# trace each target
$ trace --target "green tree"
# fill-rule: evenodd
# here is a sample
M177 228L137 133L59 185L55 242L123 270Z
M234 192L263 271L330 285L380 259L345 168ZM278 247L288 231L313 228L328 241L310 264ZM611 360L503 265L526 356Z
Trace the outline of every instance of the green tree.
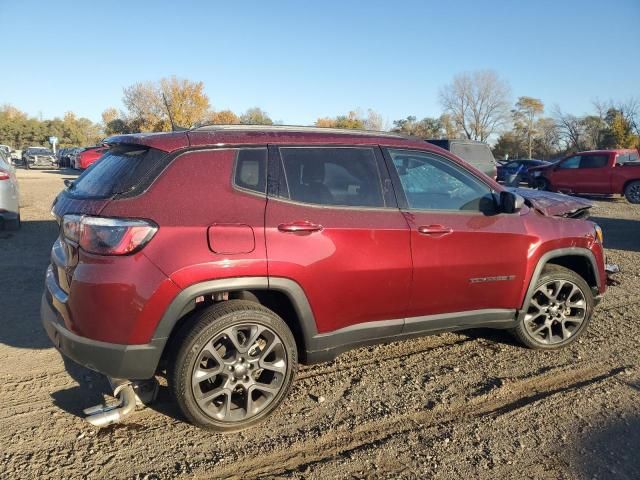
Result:
M249 109L244 113L240 117L240 123L250 125L273 125L273 121L268 115L268 114L258 107L254 107Z
M319 118L315 121L315 126L320 127L340 128L347 129L365 129L367 120L363 118L358 110L353 110L345 115L339 115L334 118L329 117ZM371 109L370 112L374 112Z
M441 119L426 117L418 121L416 116L409 116L404 119L393 121L394 126L391 131L407 135L419 137L424 139L429 138L441 138L445 133Z
M75 114L68 112L63 119L57 118L44 120L42 121L35 118L30 118L25 114L14 107L7 105L0 107L0 143L7 144L17 149L23 149L29 146L50 146L48 140L51 135L59 138L59 146L83 146L92 145L98 142L102 135L100 126L85 118L78 118Z
M606 114L605 121L608 127L603 136L603 146L607 148L627 148L634 147L637 143L637 138L633 133L633 128L629 119L625 117L622 111L612 108Z
M522 137L518 135L518 133L514 131L508 131L501 134L498 138L492 150L495 158L500 159L516 159L521 158L526 151Z

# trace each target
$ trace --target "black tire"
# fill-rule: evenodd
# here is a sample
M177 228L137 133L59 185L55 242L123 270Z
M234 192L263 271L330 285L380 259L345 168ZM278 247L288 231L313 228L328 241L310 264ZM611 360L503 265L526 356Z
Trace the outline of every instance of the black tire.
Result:
M584 302L583 306L574 308L566 306L574 314L561 317L553 317L553 315L564 315L550 312L555 306L547 307L547 312L537 306L543 303L536 294L526 306L526 314L520 319L518 325L510 331L521 343L532 349L551 350L562 348L576 341L586 330L591 319L594 307L594 298L590 287L582 277L573 271L558 265L546 265L535 285L534 292L552 283L559 285L574 285L581 292L572 293L571 297L576 301L581 293ZM582 316L580 323L570 320ZM559 287L560 290L567 292L569 287ZM534 334L539 328L544 331ZM566 332L570 332L569 336L564 338ZM543 299L547 295L539 293ZM572 298L567 298L565 302L569 302ZM551 324L545 327L546 321ZM559 331L559 336L553 333Z
M633 181L626 185L624 192L624 195L628 202L634 204L640 204L640 180L635 180L637 181Z
M15 231L19 230L21 226L21 222L20 215L15 219L9 220L4 220L3 225L4 229L8 231Z
M550 189L550 182L544 177L537 177L535 181L535 185L536 189L540 190L549 191Z
M227 432L245 429L261 421L273 412L285 398L290 388L297 369L297 348L292 332L283 320L272 311L255 302L244 300L230 300L199 311L191 315L179 332L173 344L174 353L168 369L168 379L175 398L185 417L196 426L215 431ZM275 335L279 342L274 342L282 353L287 370L282 374L263 370L255 363L256 370L248 371L243 380L258 378L265 371L273 377L277 384L277 393L263 401L267 404L255 414L249 415L248 402L245 410L234 404L235 412L243 413L247 418L237 419L216 419L199 404L194 390L211 385L210 390L199 393L206 398L208 392L220 389L230 382L243 382L233 377L240 369L237 362L234 373L227 372L233 369L226 358L219 365L220 373L209 379L192 386L196 368L202 372L205 347L211 347L210 342L228 339L225 332L232 327L242 328L254 326ZM224 396L224 403L232 404L231 399L236 391L244 391L245 402L248 395L252 397L251 406L256 401L250 391L243 385L238 384L229 396L221 395L210 401L209 406L216 409L215 400ZM246 345L248 351L239 354L249 359L252 355L250 345ZM229 418L233 412L229 406ZM232 344L227 340L228 345L233 348ZM217 387L214 382L220 382Z

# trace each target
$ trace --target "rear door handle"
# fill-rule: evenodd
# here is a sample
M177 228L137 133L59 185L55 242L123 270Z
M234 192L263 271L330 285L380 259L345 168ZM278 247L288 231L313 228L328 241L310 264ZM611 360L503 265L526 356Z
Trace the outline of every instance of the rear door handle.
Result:
M449 227L446 227L442 225L436 224L432 224L434 225L420 226L417 229L420 234L427 235L444 235L452 233L453 230Z
M323 229L322 225L317 224L307 221L295 221L288 223L283 223L278 226L278 230L282 232L288 233L309 232L313 232L320 231Z

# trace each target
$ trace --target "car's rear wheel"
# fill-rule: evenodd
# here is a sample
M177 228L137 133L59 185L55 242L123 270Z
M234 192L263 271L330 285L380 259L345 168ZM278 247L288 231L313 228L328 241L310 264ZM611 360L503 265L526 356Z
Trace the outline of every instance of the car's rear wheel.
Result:
M174 395L184 415L195 425L217 431L237 431L248 427L262 420L276 409L285 397L292 383L297 367L297 351L294 337L285 322L272 311L254 302L241 300L229 300L195 313L187 322L177 337L178 345L169 373L169 378Z
M526 346L536 349L557 349L573 343L584 333L590 321L594 306L594 300L589 286L583 278L571 270L557 265L547 265L535 286L534 294L526 307L526 312L512 332Z
M640 204L640 181L633 181L628 184L625 188L624 193L625 197L630 203L635 204Z

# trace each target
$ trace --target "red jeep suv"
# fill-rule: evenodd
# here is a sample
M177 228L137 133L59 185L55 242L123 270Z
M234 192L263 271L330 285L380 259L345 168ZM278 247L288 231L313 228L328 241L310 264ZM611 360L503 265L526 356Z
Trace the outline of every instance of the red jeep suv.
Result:
M41 307L42 323L56 347L76 362L118 380L121 404L116 412L101 411L94 424L110 423L133 409L131 383L165 373L182 412L194 424L216 430L239 430L263 419L282 402L293 381L298 363L323 362L350 348L440 332L479 327L510 329L528 348L553 349L570 344L586 330L595 305L606 289L601 230L593 222L551 215L503 187L447 151L423 141L393 134L305 127L208 126L175 133L122 135L107 139L108 153L57 197L52 209L61 229L52 250Z

